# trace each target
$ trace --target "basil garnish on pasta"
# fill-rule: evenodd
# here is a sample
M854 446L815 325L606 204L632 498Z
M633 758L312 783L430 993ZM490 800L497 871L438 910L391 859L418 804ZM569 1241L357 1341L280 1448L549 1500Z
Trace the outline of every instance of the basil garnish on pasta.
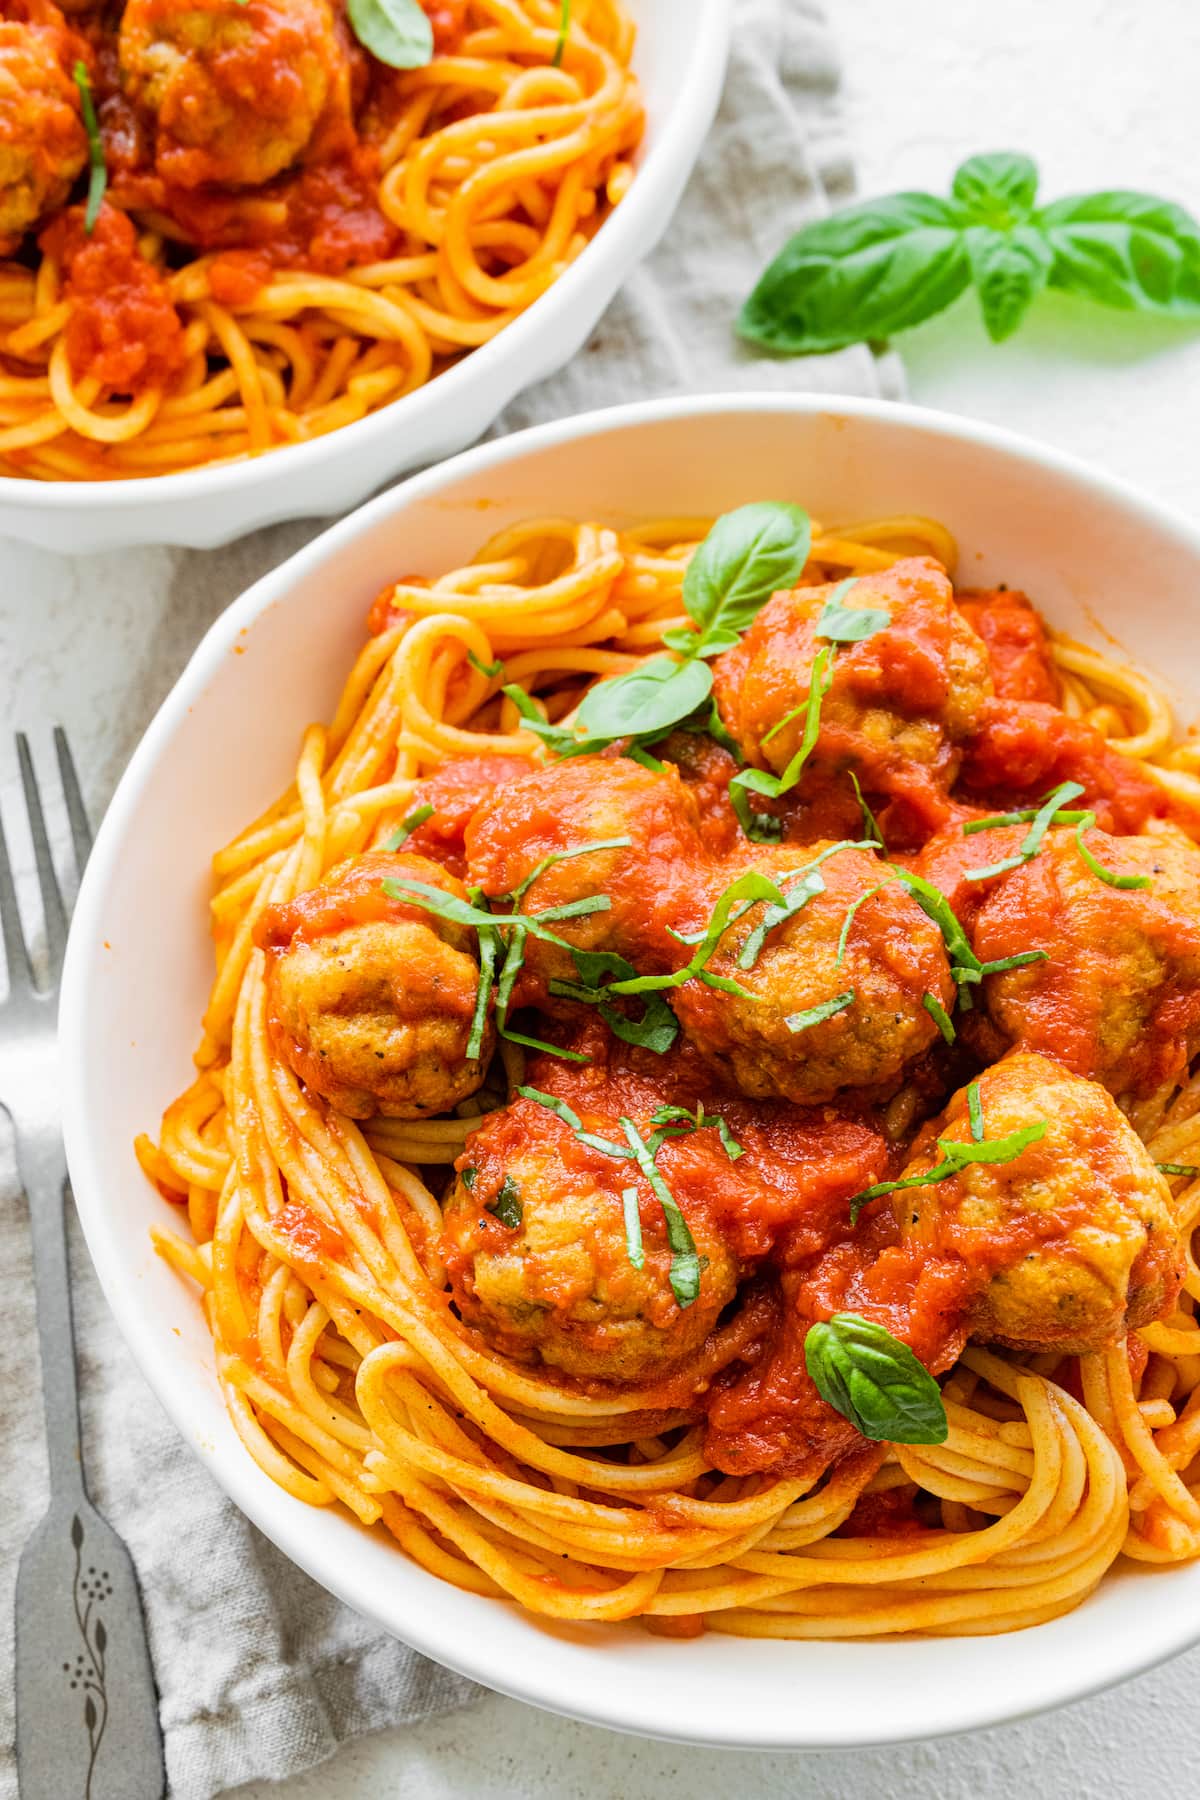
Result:
M956 1039L956 1033L953 1023L938 997L927 991L923 997L922 1004L933 1020L947 1045L953 1045Z
M697 712L710 698L713 677L707 660L734 646L773 593L796 583L808 559L812 533L806 512L791 503L754 501L720 517L689 560L681 597L692 624L663 634L669 652L650 658L629 672L594 684L580 704L574 729L548 724L529 695L513 684L503 690L518 708L523 722L559 757L593 753L622 738L653 743Z
M855 1313L844 1312L811 1326L805 1336L805 1366L821 1396L869 1440L909 1444L939 1444L945 1442L950 1428L938 1384L908 1346L896 1339L882 1326Z
M347 16L356 39L380 62L397 69L408 69L425 66L432 61L434 50L433 30L429 16L417 0L347 0Z

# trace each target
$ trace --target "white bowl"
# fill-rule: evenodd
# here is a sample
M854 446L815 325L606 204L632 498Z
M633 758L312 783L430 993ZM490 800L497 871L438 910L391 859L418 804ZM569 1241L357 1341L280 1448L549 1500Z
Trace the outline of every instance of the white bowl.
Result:
M754 498L794 498L830 522L910 510L942 518L960 538L964 579L1026 586L1055 623L1086 639L1110 629L1191 708L1200 694L1193 599L1200 590L1200 531L1155 504L1054 452L958 419L878 402L738 395L650 403L564 421L478 448L391 491L325 534L247 592L212 627L136 753L100 831L71 932L62 1006L67 1144L76 1199L103 1287L140 1367L179 1430L238 1505L300 1566L357 1610L434 1657L492 1687L567 1714L649 1735L743 1747L832 1747L896 1741L988 1725L1064 1702L1134 1673L1200 1639L1200 1563L1166 1572L1114 1572L1076 1613L1011 1637L820 1643L751 1641L713 1634L680 1643L627 1627L560 1627L437 1582L383 1537L287 1497L251 1462L226 1418L196 1297L150 1250L149 1223L174 1214L139 1173L130 1144L184 1084L211 976L206 910L209 855L290 780L302 727L329 714L362 636L368 602L399 570L434 573L467 558L483 536L525 516L559 513L611 521L716 513Z
M630 191L581 256L525 313L434 381L352 425L303 444L274 449L259 458L153 478L88 483L45 482L0 476L0 535L71 554L158 543L210 549L260 527L287 519L338 514L358 504L396 475L436 461L477 440L516 394L555 373L578 351L633 268L654 248L670 221L717 109L728 54L733 0L632 0L639 31L633 61L646 103L646 129Z

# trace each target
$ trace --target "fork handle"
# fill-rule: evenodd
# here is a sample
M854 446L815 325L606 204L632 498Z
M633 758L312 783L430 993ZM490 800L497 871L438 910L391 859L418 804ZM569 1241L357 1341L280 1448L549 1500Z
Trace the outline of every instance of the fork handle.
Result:
M46 1436L52 1497L61 1498L74 1491L83 1491L78 1393L66 1235L67 1168L60 1138L46 1143L17 1133L18 1172L27 1199L33 1255Z

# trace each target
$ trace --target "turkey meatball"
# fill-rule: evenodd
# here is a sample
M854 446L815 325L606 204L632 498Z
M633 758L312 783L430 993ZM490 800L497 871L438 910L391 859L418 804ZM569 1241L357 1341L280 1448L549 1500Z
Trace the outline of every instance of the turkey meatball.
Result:
M616 952L647 973L672 967L681 946L670 930L685 930L698 915L702 874L709 862L700 836L696 803L672 766L656 773L624 758L583 757L564 760L506 785L473 816L465 836L469 878L493 898L510 894L529 882L519 906L531 915L597 895L609 901L606 908L552 924L555 934L580 950ZM568 951L532 939L527 947L524 994L532 995L537 981L580 979ZM592 843L611 846L587 851Z
M1053 832L1033 859L992 885L974 923L974 949L985 963L1035 949L1045 952L1045 960L992 975L985 983L985 1009L1002 1042L1052 1055L1076 1073L1094 1079L1122 1100L1144 1097L1161 1084L1179 1078L1200 1043L1200 850L1160 837L1114 837L1093 828L1083 839L1098 862L1118 877L1148 880L1147 888L1118 889L1097 876L1081 856L1073 831Z
M670 1190L691 1235L699 1265L695 1298L672 1288L673 1265L680 1285L680 1267L670 1245L664 1207L635 1162L583 1144L573 1127L537 1101L518 1096L504 1112L491 1114L468 1140L461 1168L445 1209L442 1251L459 1311L494 1347L515 1358L540 1361L575 1377L634 1383L652 1380L696 1352L736 1292L738 1266L709 1209L702 1181L672 1180ZM580 1126L620 1148L627 1143L616 1111L598 1092L594 1105L579 1104ZM629 1194L640 1227L642 1267L631 1258L624 1195ZM645 1143L654 1131L645 1113L634 1121Z
M76 60L87 58L87 47L68 26L61 12L47 0L4 0L0 5L0 254L9 254L44 214L62 205L88 158L88 143L82 120L80 94L72 73Z
M320 886L265 912L256 929L256 942L268 951L267 992L271 1032L278 1049L304 1083L349 1117L421 1118L448 1110L480 1087L493 1045L492 1026L486 1028L478 1057L467 1056L478 991L479 969L471 930L386 895L383 880L416 880L465 899L463 885L436 863L420 856L370 853L341 864Z
M776 924L769 903L757 902L732 922L706 967L709 972L744 989L744 997L693 978L669 996L684 1033L713 1069L744 1094L810 1104L827 1102L843 1090L865 1088L882 1095L894 1090L910 1067L940 1036L926 996L949 1013L954 1003L954 987L940 932L878 858L860 849L816 844L801 850L759 850L752 866L775 882L790 904ZM726 864L709 886L709 908L735 871Z
M327 0L128 0L122 18L118 50L123 84L132 101L155 118L156 166L164 180L185 189L210 184L236 188L261 185L299 161L331 114L349 106L349 57Z
M920 1248L924 1262L961 1261L974 1279L967 1321L972 1337L1027 1350L1083 1353L1099 1349L1162 1314L1177 1292L1182 1274L1168 1186L1134 1131L1105 1090L1040 1055L1014 1052L985 1071L977 1081L985 1143L1034 1127L1044 1133L1005 1162L973 1161L948 1178L895 1191L890 1199L904 1246ZM903 1178L918 1176L945 1159L937 1140L966 1144L974 1140L966 1088L918 1138Z
M799 788L853 771L867 795L887 799L903 815L904 834L926 835L945 818L945 794L958 768L960 744L973 730L978 711L992 690L986 648L955 605L952 587L942 567L929 559L906 559L883 572L846 583L776 593L739 644L714 662L715 692L722 719L749 764L781 773L802 745L814 661L822 649L832 653L831 680L820 706L820 729ZM822 635L822 617L834 594L839 608L885 613L886 621L860 641L834 644Z

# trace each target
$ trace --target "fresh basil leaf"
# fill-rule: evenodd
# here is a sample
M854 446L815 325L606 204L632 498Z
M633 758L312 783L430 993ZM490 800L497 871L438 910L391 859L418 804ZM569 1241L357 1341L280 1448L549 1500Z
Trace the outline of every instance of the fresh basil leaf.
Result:
M657 655L627 673L598 683L589 690L577 712L577 725L588 738L612 739L664 730L689 715L709 697L713 681L711 669L702 661L678 662L668 655Z
M864 340L879 340L918 324L949 306L967 287L971 274L958 210L947 202L922 193L903 193L857 204L799 231L768 266L741 310L736 326L741 336L787 355L831 351Z
M861 1434L871 1440L911 1444L942 1444L950 1430L941 1393L934 1379L909 1348L881 1326L854 1313L838 1313L828 1321L811 1325L805 1337L805 1365L822 1398L850 1421Z
M1184 319L1200 318L1200 224L1180 206L1151 194L1120 190L1066 197L1041 208L1036 218L1054 258L1049 285L1122 310L1146 311Z
M1200 1166L1159 1162L1154 1165L1159 1171L1167 1175L1192 1179L1200 1175Z
M968 1084L967 1091L968 1114L972 1141L983 1142L985 1130L979 1084L978 1079Z
M508 1228L514 1230L521 1226L523 1215L523 1209L518 1185L512 1177L506 1174L492 1201L484 1208Z
M815 636L837 643L856 643L865 641L890 625L891 616L887 609L844 605L844 595L863 578L853 577L838 584L824 604L815 629Z
M1026 1148L1043 1139L1048 1128L1048 1121L1042 1120L994 1140L975 1138L976 1120L968 1091L968 1103L973 1141L938 1139L937 1144L943 1159L929 1169L907 1177L877 1183L853 1196L850 1203L851 1224L855 1223L861 1210L870 1200L896 1191L935 1184L958 1174L971 1163L1004 1164L1016 1160Z
M952 186L953 197L966 212L971 222L1003 231L1030 218L1036 198L1039 177L1036 164L1027 156L1014 152L995 152L975 155L963 162L955 173Z
M666 1105L658 1107L651 1116L651 1124L658 1125L678 1124L680 1129L670 1135L680 1135L689 1130L717 1129L722 1146L728 1159L734 1162L744 1154L744 1149L733 1136L723 1116L708 1114L701 1101L694 1114L679 1105Z
M81 110L88 144L89 162L89 181L84 223L85 236L93 233L106 190L108 179L105 152L95 109L89 73L85 63L80 58L74 65L73 76L80 98Z
M428 65L433 60L434 46L432 26L428 15L417 0L347 0L347 15L355 37L376 59L393 68L409 69Z
M792 503L754 501L719 517L690 559L683 581L683 605L700 630L698 655L713 654L713 647L730 648L742 631L746 630L773 593L794 586L804 569L811 545L811 528L807 512Z
M1034 225L1019 225L1002 231L989 226L972 226L965 234L973 286L976 290L986 330L994 343L1004 341L1015 332L1031 304L1047 283L1055 258L1042 232Z

